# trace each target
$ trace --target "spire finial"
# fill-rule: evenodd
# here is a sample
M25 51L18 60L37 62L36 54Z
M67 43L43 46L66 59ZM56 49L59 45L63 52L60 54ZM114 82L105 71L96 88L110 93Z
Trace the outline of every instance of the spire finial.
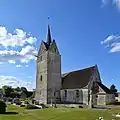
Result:
M50 29L50 25L48 23L48 27L47 36L47 44L50 45L51 41L51 34ZM48 21L50 18L51 17L48 17Z

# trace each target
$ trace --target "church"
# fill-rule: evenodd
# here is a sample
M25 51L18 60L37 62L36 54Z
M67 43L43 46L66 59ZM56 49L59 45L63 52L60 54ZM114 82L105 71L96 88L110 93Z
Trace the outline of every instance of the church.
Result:
M92 104L97 105L103 105L110 104L114 102L115 102L115 95L111 92L109 88L108 88L102 83L97 65L96 65L86 68L79 70L73 71L66 73L62 74L61 71L61 54L60 54L55 40L51 38L51 34L50 25L48 25L47 36L45 41L42 40L38 53L37 57L36 74L36 87L35 100L39 102L39 103L46 104L56 103L63 104L83 104L88 105L92 103Z

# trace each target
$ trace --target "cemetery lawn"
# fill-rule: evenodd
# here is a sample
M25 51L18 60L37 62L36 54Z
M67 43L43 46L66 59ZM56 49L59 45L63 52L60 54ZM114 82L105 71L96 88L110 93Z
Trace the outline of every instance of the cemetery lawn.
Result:
M96 120L98 117L103 116L105 120L112 120L112 119L116 120L120 120L120 118L116 118L112 116L112 114L116 114L116 113L120 112L120 107L115 107L109 110L90 110L83 108L51 108L41 109L31 110L27 110L23 107L19 107L12 105L6 105L8 106L7 109L7 114L2 115L1 113L0 116L0 120ZM18 112L20 114L14 114L14 112Z

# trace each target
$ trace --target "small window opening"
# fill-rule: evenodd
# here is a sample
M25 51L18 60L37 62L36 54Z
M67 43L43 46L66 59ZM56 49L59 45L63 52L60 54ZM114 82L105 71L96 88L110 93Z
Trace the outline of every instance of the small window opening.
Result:
M65 97L67 97L67 90L63 91L65 92Z
M41 74L40 78L41 82L43 78Z
M55 47L55 50L54 48L55 52L57 51Z
M40 56L40 61L42 61L42 56Z

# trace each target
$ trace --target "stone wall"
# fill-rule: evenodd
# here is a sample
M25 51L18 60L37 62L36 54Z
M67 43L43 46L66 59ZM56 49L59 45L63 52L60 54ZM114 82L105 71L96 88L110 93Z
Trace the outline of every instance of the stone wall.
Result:
M55 102L56 96L58 99L58 97L60 98L59 92L58 92L61 88L61 57L60 55L55 53L51 51L45 51L45 53L44 51L42 55L41 53L37 61L37 66L36 83L36 92L35 99L39 101L41 103L47 104L48 103Z
M61 56L57 54L50 52L48 52L48 76L47 80L48 78L47 83L48 94L47 92L48 99L47 100L49 104L52 98L52 102L55 102L56 96L58 99L58 97L60 98L58 90L59 92L61 88Z
M110 104L115 102L115 95L113 94L106 94L106 104Z
M97 105L106 105L106 94L102 94L100 95L96 95L98 96L97 99Z
M37 68L36 73L37 71L36 78L36 90L35 99L39 101L41 103L42 103L46 104L47 102L47 73L48 75L47 68L47 58L48 52L47 51L43 53L45 54L41 54L38 59L37 62Z
M88 90L86 89L67 89L66 92L67 90L67 95L65 98L65 90L61 90L61 97L62 103L77 103L82 104L80 103L84 104L88 104ZM79 90L79 96L76 96L76 90Z

